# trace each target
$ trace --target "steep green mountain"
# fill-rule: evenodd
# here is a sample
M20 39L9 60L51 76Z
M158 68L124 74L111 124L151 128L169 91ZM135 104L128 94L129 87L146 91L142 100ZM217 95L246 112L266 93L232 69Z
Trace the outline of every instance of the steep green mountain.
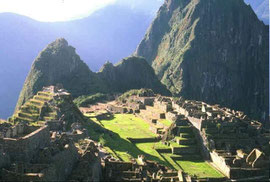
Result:
M189 99L203 100L209 103L216 103L236 109L245 111L246 113L259 118L267 116L268 110L268 105L269 65L268 61L269 57L269 27L264 25L257 17L250 6L247 5L241 0L166 0L157 15L137 49L134 55L145 57L149 64L153 67L161 82L165 84L170 91L177 95L181 95Z
M138 57L129 57L124 59L115 65L109 62L105 63L98 74L101 79L105 81L106 85L109 87L111 92L124 92L131 89L149 88L153 90L158 93L169 94L169 93L165 86L161 84L155 74L153 69L149 65L144 58Z
M91 71L85 63L80 58L76 53L74 48L68 45L67 41L65 39L61 38L48 45L38 56L35 60L27 77L24 85L19 97L15 112L27 101L40 91L43 87L47 86L60 84L72 94L75 98L79 96L93 94L100 92L101 93L115 93L124 92L131 89L148 88L152 89L158 93L169 94L169 92L164 85L162 85L156 76L152 68L143 58L133 57L127 58L121 61L115 66L110 63L105 64L102 68L100 72L96 73Z
M76 53L74 48L68 45L67 41L65 39L61 38L48 45L38 56L33 63L30 71L26 79L22 90L20 94L16 108L16 110L30 98L33 96L45 86L60 84L66 89L75 97L86 94L93 93L97 91L105 91L105 84L99 79L95 73L91 71L88 67L80 58Z

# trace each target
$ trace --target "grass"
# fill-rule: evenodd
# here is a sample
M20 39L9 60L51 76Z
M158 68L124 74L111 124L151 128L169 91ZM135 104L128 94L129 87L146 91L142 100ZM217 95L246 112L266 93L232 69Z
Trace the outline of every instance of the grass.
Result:
M134 144L130 142L127 138L149 138L156 137L156 135L149 131L149 124L131 114L115 114L112 119L106 120L99 120L93 119L96 124L93 125L98 124L100 128L96 125L95 127L88 126L89 130L90 136L97 140L104 145L107 150L114 156L124 161L131 161L131 158L137 158L137 156L142 154L145 155L146 159L160 162L160 163L165 165L170 166L155 149L156 144L161 145L159 142L155 143L140 143ZM111 131L109 132L103 132L103 134L99 134L103 131L97 131L102 130L100 126L101 126Z
M175 169L178 170L182 168L179 166L180 165L176 163L171 157L172 156L176 156L174 154L168 153L162 153L161 155L166 162L170 164L170 167Z
M220 172L216 170L206 162L201 160L182 160L180 161L176 161L177 164L187 173L193 176L196 176L200 178L220 178L224 177Z
M170 127L172 123L171 121L164 119L159 119L161 120L157 120L165 126Z
M130 114L116 114L106 120L99 120L94 119L94 122L89 120L88 127L90 136L104 145L108 152L112 154L115 157L120 159L124 161L129 161L133 158L137 158L137 156L142 154L145 155L146 159L156 161L171 168L173 168L177 170L182 169L187 173L191 175L195 175L201 178L219 178L223 177L223 175L210 166L207 162L193 158L188 159L179 161L175 161L170 157L175 157L178 156L170 153L159 153L154 149L170 149L172 145L174 147L190 147L185 145L179 145L174 142L170 142L171 146L165 145L160 142L144 143L138 143L134 144L130 142L127 138L149 138L157 136L149 131L149 124L141 119L134 116ZM106 128L107 130L103 129Z
M74 98L74 103L79 107L87 107L88 105L95 104L95 103L103 101L107 99L107 95L102 93L97 93L93 95L84 95L79 97L75 99Z
M119 137L126 138L128 137L133 138L146 138L155 137L156 135L150 132L149 129L149 124L145 122L141 119L134 116L135 115L127 114L116 114L112 120L102 120L100 121L105 128L115 132L119 134L121 136Z
M173 147L188 147L193 146L191 145L179 145L178 143L174 142L170 142L170 146ZM196 145L192 145L194 146L196 146Z

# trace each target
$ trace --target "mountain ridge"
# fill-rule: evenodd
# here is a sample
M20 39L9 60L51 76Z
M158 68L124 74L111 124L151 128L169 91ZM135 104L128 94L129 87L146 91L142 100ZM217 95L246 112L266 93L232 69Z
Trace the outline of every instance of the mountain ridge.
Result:
M129 56L135 49L146 30L152 19L148 14L144 14L140 12L134 11L117 6L110 6L97 12L89 17L82 19L69 22L53 23L49 23L39 22L26 17L9 13L0 13L0 35L1 43L0 48L1 52L0 67L0 83L5 86L0 88L0 98L1 102L5 107L0 108L0 118L6 118L11 115L14 110L19 94L32 63L38 53L47 45L59 37L64 37L74 46L81 57L93 71L98 71L105 61L109 60L114 63L125 57Z
M269 34L268 26L265 26L263 22L259 20L251 8L242 1L236 1L230 0L226 1L194 0L188 1L170 0L166 0L164 4L159 11L158 15L151 25L144 38L139 45L134 55L145 57L153 68L161 81L173 94L182 96L188 99L200 100L215 104L219 104L243 111L258 118L266 118L268 111L268 105L269 65L268 61L269 55Z
M152 19L149 15L129 9L124 9L118 6L110 6L99 11L93 16L78 20L73 20L72 22L50 23L38 22L27 17L10 13L0 13L0 35L1 43L0 48L1 52L0 67L0 82L3 87L0 87L0 98L1 102L5 107L0 108L0 117L5 118L12 114L21 89L28 72L29 68L36 56L45 46L59 37L64 37L76 48L78 53L81 57L93 71L97 71L107 59L114 63L122 58L131 54L136 48L143 36ZM94 34L95 30L96 25L100 25L97 32L102 33L102 37L98 34ZM114 7L119 13L115 14ZM255 5L251 4L254 9ZM126 26L119 26L124 24Z
M129 57L124 59L115 65L108 63L104 65L100 72L96 73L92 72L86 64L81 60L74 47L70 46L64 38L60 38L49 44L37 57L33 63L22 90L19 97L15 111L19 110L22 105L44 87L48 86L61 84L66 89L75 97L101 92L102 93L120 93L131 89L146 88L152 89L156 92L167 94L170 94L157 78L152 68L143 58L135 57Z

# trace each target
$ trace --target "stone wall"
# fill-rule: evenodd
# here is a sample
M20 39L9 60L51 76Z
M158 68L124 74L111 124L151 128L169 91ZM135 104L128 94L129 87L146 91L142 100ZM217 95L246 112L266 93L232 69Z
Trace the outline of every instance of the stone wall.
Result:
M22 174L10 171L3 169L2 170L2 178L6 180L4 181L23 181L21 182L29 181L43 181L43 174L41 173L34 173Z
M0 145L2 145L4 150L4 152L8 153L10 156L11 161L15 161L13 160L20 161L29 162L32 158L38 151L41 148L43 148L47 146L50 142L50 134L48 126L44 126L33 132L23 137L17 139L11 138L4 138L0 139Z
M153 105L155 98L153 97L139 97L139 99L144 105L153 106Z
M187 117L190 122L191 122L194 127L195 127L200 131L201 131L202 125L203 120L201 119L196 118L192 117Z
M177 154L181 155L188 154L196 154L198 152L198 148L196 147L171 147L172 151L173 154Z
M53 162L48 169L43 170L42 173L44 173L44 180L47 181L65 181L71 173L73 168L78 161L79 159L79 154L76 147L75 147L73 143L70 143L65 146L64 150L58 153L55 156L54 155L52 160Z
M37 127L25 125L26 124L18 124L14 126L4 127L6 126L0 126L1 127L3 127L1 132L0 133L0 137L3 138L14 138L19 137L23 135L26 135L32 132L36 129L37 129Z
M46 124L49 128L50 131L62 131L63 129L63 123L61 121L57 120L50 120L52 121L47 121Z
M127 108L120 107L112 105L108 105L107 110L113 113L122 113L120 114L127 113L128 112Z
M210 154L208 148L207 150L208 141L203 138L203 136L204 136L202 132L196 128L193 128L193 132L195 135L196 141L198 142L199 150L201 154L205 160L210 160Z
M126 138L132 143L148 143L159 142L160 140L160 138L158 137L155 137L151 138Z
M3 152L1 152L0 155L0 168L6 167L10 165L10 158L8 154Z
M225 159L223 157L219 156L217 152L213 151L214 152L210 152L210 156L212 161L219 170L225 175L230 178L230 166L227 165Z

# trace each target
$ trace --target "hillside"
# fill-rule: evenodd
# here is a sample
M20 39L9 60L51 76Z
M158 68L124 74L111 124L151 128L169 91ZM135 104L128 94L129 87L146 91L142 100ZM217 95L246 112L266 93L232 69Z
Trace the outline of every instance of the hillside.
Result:
M104 63L108 60L115 63L124 57L129 56L136 48L146 31L153 18L153 15L140 10L127 8L116 4L99 10L88 17L72 21L62 22L39 22L27 17L10 13L0 13L0 38L1 42L0 47L1 52L0 65L0 82L2 86L0 88L0 98L1 102L5 107L0 108L0 114L1 118L7 118L14 110L19 94L32 63L38 53L47 45L59 37L63 37L75 47L82 60L90 67L92 71L98 71Z
M131 89L149 88L153 89L157 93L162 93L166 95L170 93L168 91L164 85L160 84L160 82L156 76L153 70L149 65L144 58L138 57L129 57L124 59L115 65L109 62L105 63L98 74L101 79L105 81L106 85L110 88L110 92L124 92Z
M258 118L264 118L268 112L268 105L269 65L268 61L269 55L269 45L268 26L265 26L257 17L253 10L242 1L229 0L225 1L221 0L214 1L208 0L185 0L181 1L177 0L166 0L164 4L160 9L157 15L137 49L135 55L145 57L148 62L154 69L160 80L176 95L181 95L188 99L201 100L210 103L216 103L239 110L245 111L246 113Z
M67 40L60 38L48 45L38 56L35 60L27 77L24 85L19 97L16 109L17 110L28 100L44 87L52 85L61 85L71 93L75 98L79 96L93 94L98 92L105 93L120 93L131 89L146 88L152 89L156 92L168 95L169 91L159 81L150 65L142 58L132 57L124 59L114 66L110 63L106 63L98 73L92 72L76 53L74 48L68 44Z
M24 85L19 97L17 105L16 110L30 98L43 88L45 86L61 84L75 97L86 94L93 93L97 91L105 91L104 85L101 80L99 80L95 73L92 72L88 67L80 58L76 53L74 48L68 45L67 41L65 39L61 38L48 45L38 56L35 60L27 77Z
M149 25L154 17L154 14L162 3L162 1L152 0L135 0L131 1L121 0L124 5L118 4L112 5L99 10L88 17L72 21L47 23L49 22L39 22L24 16L18 15L11 13L0 13L0 38L1 42L0 47L1 52L0 71L0 98L1 102L5 107L0 108L0 117L7 118L13 111L19 94L32 62L38 53L48 44L59 37L65 37L76 49L83 61L94 71L98 71L107 59L114 63L123 58L130 55L136 48L140 41L143 37ZM253 8L257 12L257 8L263 0L246 0ZM265 7L267 11L267 6L259 6ZM258 13L260 19L261 17Z

